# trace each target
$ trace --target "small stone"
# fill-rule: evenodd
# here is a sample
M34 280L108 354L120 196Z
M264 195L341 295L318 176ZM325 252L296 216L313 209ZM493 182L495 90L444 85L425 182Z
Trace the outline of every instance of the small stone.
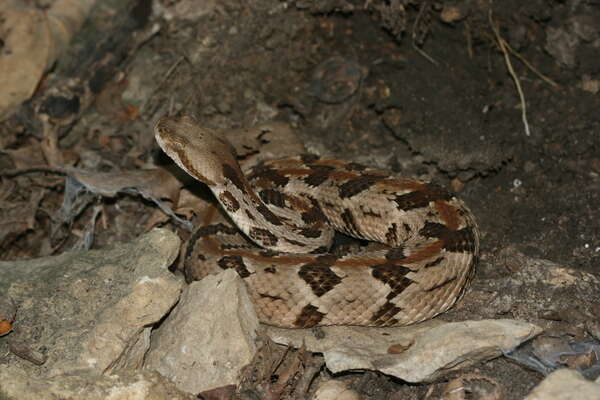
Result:
M21 358L31 362L36 365L42 365L46 362L47 358L44 354L34 349L30 346L24 343L13 342L9 344L11 352Z
M597 340L600 340L600 322L595 320L590 320L586 322L586 331Z
M583 77L580 85L581 89L587 92L594 94L598 93L600 90L600 80L592 79L589 76L585 75Z
M361 398L357 392L348 388L344 383L339 381L333 380L329 380L320 384L314 395L313 400L360 400Z
M576 371L568 369L559 369L546 377L524 400L600 400L600 383L596 383L585 379L581 374Z
M557 27L549 26L546 30L546 42L544 47L546 51L558 61L562 65L569 68L575 67L576 63L576 49L579 43L579 39L576 34L575 34L565 27L563 26Z
M591 167L593 171L599 174L600 174L600 158L593 158L591 161Z
M443 22L448 23L453 23L461 20L465 18L468 14L468 9L465 5L451 4L445 4L440 14L440 18Z
M460 180L456 178L454 178L450 183L451 189L456 193L457 193L461 192L464 188L465 184Z
M220 100L216 105L216 107L221 114L229 114L231 111L231 106L228 102L224 100Z
M536 164L529 160L525 162L524 166L524 170L526 173L530 173L534 171L536 167Z

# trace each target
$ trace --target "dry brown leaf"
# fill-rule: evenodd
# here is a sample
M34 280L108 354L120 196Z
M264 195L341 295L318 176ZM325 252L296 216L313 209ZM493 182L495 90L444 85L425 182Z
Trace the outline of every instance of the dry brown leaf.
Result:
M175 204L178 200L181 183L174 178L170 173L162 169L142 170L136 170L120 172L104 172L86 171L73 168L64 168L65 173L71 176L84 185L91 191L109 197L113 197L120 193L131 189L135 189L145 197L152 197L156 199L168 199Z
M189 220L191 220L193 216L199 214L197 213L204 209L208 206L206 200L205 200L186 189L182 189L180 193L179 200L177 204L176 209L177 214L185 216Z
M494 379L478 374L466 374L451 380L445 386L442 394L441 399L446 400L463 400L474 397L483 400L499 400L503 398L503 392L499 383Z
M12 323L15 319L17 309L15 303L10 297L0 294L0 336L6 335L11 332L12 328Z
M161 210L187 229L191 231L191 224L177 216L164 200L168 200L168 203L175 204L179 201L179 194L182 184L170 173L162 169L140 170L135 170L120 172L104 172L90 171L73 168L67 168L47 166L34 167L3 171L3 175L12 176L37 171L57 173L69 176L66 182L64 199L60 217L63 222L68 223L76 216L89 201L79 200L82 194L87 192L105 197L114 197L118 194L122 193L137 194L155 203Z
M197 397L202 400L228 400L233 398L236 388L234 384L225 386L213 389L199 393Z
M38 190L32 194L29 201L2 201L0 204L0 240L5 246L7 243L6 238L14 238L27 231L34 229L36 225L35 217L40 203L45 194L44 190Z
M144 232L147 232L156 227L165 223L169 221L170 217L163 212L157 209L153 211L151 215L149 216L144 228Z
M43 125L43 139L40 144L43 155L48 165L55 166L59 166L64 165L64 159L62 153L59 148L57 130L48 121L48 116L42 113L39 117Z
M16 149L4 149L2 152L9 155L16 168L26 168L32 165L44 165L46 164L44 156L39 142L35 140L31 139L28 143L23 145Z
M50 3L50 8L44 9L30 6L31 2L20 0L3 0L0 4L0 36L3 40L3 50L0 54L0 85L3 89L0 93L0 121L14 112L19 105L33 94L47 68L52 65L60 53L64 51L73 35L83 23L95 0L56 0Z
M120 172L99 172L87 171L71 168L66 168L62 170L76 182L67 181L65 192L65 201L61 213L65 222L69 221L78 214L77 200L82 186L89 192L106 197L114 197L120 193L138 194L156 204L162 212L187 229L191 231L191 224L177 216L168 204L176 204L179 199L179 194L182 184L172 175L163 169L135 170Z

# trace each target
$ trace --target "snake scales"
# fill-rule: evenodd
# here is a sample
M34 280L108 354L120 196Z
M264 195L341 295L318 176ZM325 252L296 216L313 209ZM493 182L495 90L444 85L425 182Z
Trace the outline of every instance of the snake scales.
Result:
M155 126L155 137L161 148L186 172L209 187L237 229L225 221L217 223L209 216L195 234L201 276L234 268L247 284L260 320L271 325L296 328L325 325L397 326L423 321L447 310L460 297L472 277L479 250L479 231L473 215L463 202L441 187L413 179L394 177L388 173L351 163L308 155L261 162L244 174L237 161L235 150L222 136L202 126L190 117L161 117ZM335 230L350 236L375 242L350 255L339 256L329 252Z

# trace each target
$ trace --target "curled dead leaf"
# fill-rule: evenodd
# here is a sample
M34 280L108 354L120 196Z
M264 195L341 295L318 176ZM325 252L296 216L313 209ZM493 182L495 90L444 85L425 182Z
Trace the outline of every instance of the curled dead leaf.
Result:
M79 29L94 4L94 0L58 0L51 2L47 9L40 9L20 0L3 0L0 4L0 36L2 36L3 52L0 58L0 85L3 89L0 95L0 119L5 118L17 109L21 102L29 98L34 92L47 68L51 66L59 55L66 49L70 40Z
M489 377L475 373L463 375L451 380L445 385L442 396L443 400L464 400L472 397L474 393L480 394L478 398L488 400L499 400L505 397L502 388L499 382Z
M3 336L11 332L12 330L12 323L6 320L2 320L1 322L0 320L0 336Z

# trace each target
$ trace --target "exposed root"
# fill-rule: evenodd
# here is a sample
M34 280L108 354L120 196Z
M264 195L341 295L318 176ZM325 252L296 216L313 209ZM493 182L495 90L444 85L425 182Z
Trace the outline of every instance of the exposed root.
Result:
M531 133L527 118L527 111L525 97L519 80L513 68L507 49L508 45L505 40L501 37L498 26L499 25L495 24L492 18L492 8L490 5L490 9L488 14L489 20L490 25L493 31L498 45L504 56L505 63L507 67L508 71L512 78L515 84L521 102L522 120L524 127L526 136L530 136Z

